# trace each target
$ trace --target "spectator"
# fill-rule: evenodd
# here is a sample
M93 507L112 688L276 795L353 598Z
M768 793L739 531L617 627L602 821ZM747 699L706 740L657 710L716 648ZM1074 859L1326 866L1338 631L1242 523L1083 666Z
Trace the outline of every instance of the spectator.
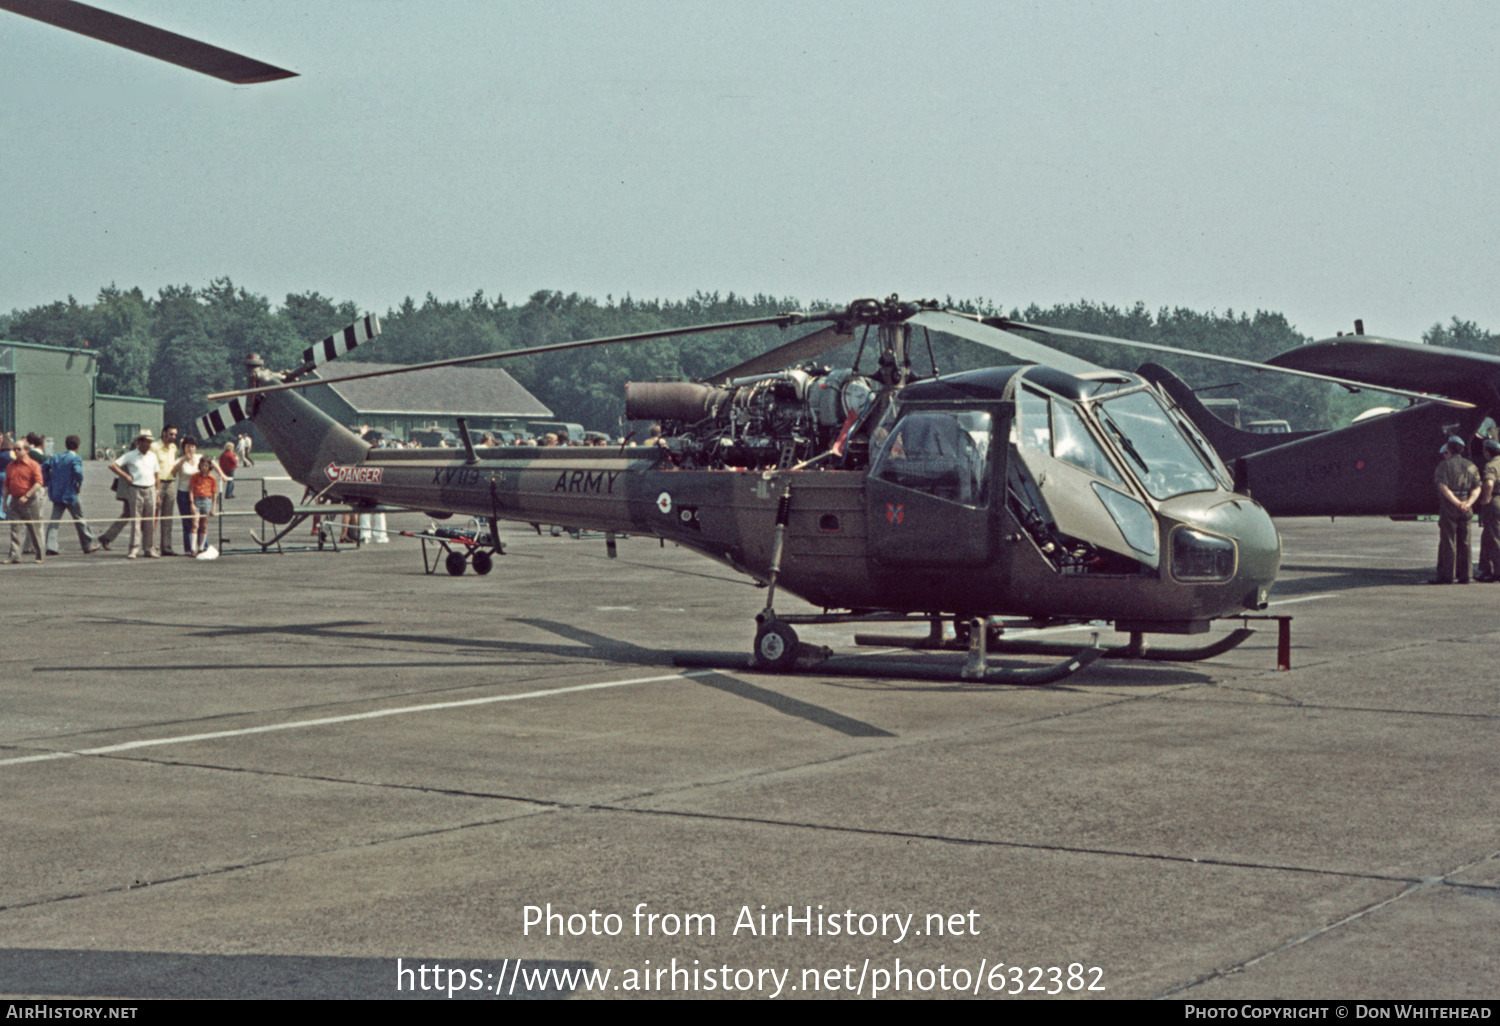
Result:
M234 498L234 475L239 462L234 452L234 443L226 443L218 461L221 474L225 482L224 500Z
M153 437L148 429L138 436L133 449L123 454L109 465L111 472L121 479L118 490L125 504L124 514L100 537L100 544L106 549L128 523L131 529L130 546L126 558L135 559L144 550L148 559L160 556L155 537L158 466L152 449Z
M3 480L4 473L13 457L13 441L9 432L0 431L0 480ZM8 519L8 512L6 508L8 502L0 501L0 515L0 520ZM0 495L1 500L5 497Z
M25 435L25 441L28 447L28 456L42 468L45 494L46 471L44 453L45 439L39 433L30 432ZM35 547L28 536L25 546L23 555L42 555L40 547ZM44 494L40 499L46 499Z
M179 451L176 442L178 434L176 427L169 424L163 428L162 440L152 443L151 450L157 461L158 473L156 502L157 534L161 554L176 556L173 546L171 520L176 502L176 476L179 459Z
M59 555L59 520L65 511L72 515L82 551L89 554L99 549L99 543L83 514L79 494L83 479L83 461L77 453L82 440L76 435L68 435L65 440L66 452L51 457L43 466L52 505L51 517L46 530L46 555Z
M189 485L194 509L194 519L196 531L196 546L189 545L189 553L201 554L205 551L208 522L213 515L217 490L217 477L222 475L210 456L205 455L200 459L198 471L192 474Z
M29 456L29 446L25 440L17 440L12 445L12 457L5 469L5 496L12 522L9 564L21 563L23 529L35 547L38 564L44 561L44 546L40 524L42 511L43 477L41 466Z
M169 521L174 508L181 519L183 534L183 546L185 554L193 555L192 541L196 534L195 518L190 487L191 476L197 472L199 463L196 438L186 435L181 442L180 458L173 465L172 478L175 483L170 505L163 514L163 522ZM169 546L164 545L164 552L170 556Z
M197 494L192 491L192 478L203 469L205 460L212 476L222 479L222 474L212 458L198 453L195 438L183 438L183 455L176 468L176 506L183 523L185 555L196 555L194 540L200 533L197 513L194 500Z

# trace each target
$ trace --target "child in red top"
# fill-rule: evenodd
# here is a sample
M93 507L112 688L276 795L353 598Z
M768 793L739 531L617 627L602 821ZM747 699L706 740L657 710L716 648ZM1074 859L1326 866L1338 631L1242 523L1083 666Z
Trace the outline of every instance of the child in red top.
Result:
M189 485L194 508L194 524L196 536L196 552L204 552L208 523L213 514L218 485L217 478L223 476L211 457L206 455L200 458L197 471L193 474Z
M218 464L225 483L224 499L228 500L234 498L234 476L239 464L238 458L235 454L233 443L226 443L223 451L218 460Z

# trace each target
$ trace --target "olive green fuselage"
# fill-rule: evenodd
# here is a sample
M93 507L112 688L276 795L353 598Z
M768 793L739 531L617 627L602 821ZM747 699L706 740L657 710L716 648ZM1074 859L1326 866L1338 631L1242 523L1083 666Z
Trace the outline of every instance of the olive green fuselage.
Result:
M996 440L987 457L991 487L979 505L964 505L855 470L758 471L675 469L665 448L480 448L472 460L464 450L377 450L291 393L264 395L253 418L294 478L337 501L663 538L701 553L762 581L769 577L780 500L791 490L778 586L826 609L1078 618L1167 624L1205 621L1263 607L1279 566L1279 540L1271 520L1257 503L1220 487L1138 504L1151 511L1147 529L1153 558L1099 563L1093 567L1063 566L1019 520L1008 473L1024 462L1010 437L1005 404L992 404ZM1212 582L1179 580L1173 565L1173 531L1182 525L1233 543L1232 563ZM1047 483L1045 471L1038 480L1054 506L1095 493ZM1107 545L1115 528L1101 507L1070 514L1097 523Z
M923 496L904 496L899 522L871 492L865 472L808 470L771 473L669 469L661 449L636 447L596 457L592 450L480 449L480 462L435 458L431 450L372 451L364 461L337 472L355 480L331 485L329 495L342 501L401 505L430 511L659 537L683 545L764 581L770 565L779 498L788 487L792 497L778 587L826 608L1188 621L1210 619L1252 609L1277 572L1275 528L1245 498L1217 492L1179 497L1162 505L1162 547L1173 524L1186 522L1240 538L1240 560L1234 579L1220 584L1178 583L1167 574L1070 574L1057 572L1007 509L964 510L975 522L958 538L946 503ZM1265 520L1251 546L1243 535L1260 520Z

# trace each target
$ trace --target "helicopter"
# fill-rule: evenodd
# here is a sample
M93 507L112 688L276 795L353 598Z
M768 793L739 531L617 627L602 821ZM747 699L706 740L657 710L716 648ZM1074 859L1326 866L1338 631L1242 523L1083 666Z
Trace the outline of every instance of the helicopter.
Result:
M1416 501L1408 454L1349 489L1317 485L1346 436L1248 442L1209 418L1186 386L1169 375L1108 371L1022 337L1047 328L945 311L935 303L902 303L895 296L828 311L511 351L477 359L504 359L548 349L666 337L759 324L829 323L827 327L705 381L627 385L627 415L661 423L661 445L623 446L609 458L593 450L476 449L465 428L461 462L418 451L376 450L291 391L320 363L352 347L358 325L330 338L289 372L271 372L250 359L248 389L199 428L205 438L241 419L253 420L296 480L355 509L405 508L488 519L495 539L499 520L564 522L613 534L626 531L672 540L752 576L768 589L752 648L758 665L785 670L807 655L792 624L926 617L937 642L947 616L970 648L963 676L990 679L984 655L993 617L1022 616L1041 622L1109 621L1133 638L1127 654L1141 654L1145 632L1201 634L1212 620L1265 610L1281 552L1271 514L1322 511L1360 494L1376 505L1394 473ZM295 74L69 0L0 0L0 7L233 82L266 82ZM1021 362L953 375L922 377L913 371L914 330L948 332L1019 357ZM875 369L822 367L815 359L862 329L877 332ZM1452 419L1438 404L1424 402L1401 414L1400 431L1377 419L1359 437L1406 440L1408 422ZM1343 369L1340 359L1302 353L1281 367L1288 373L1364 387L1312 368ZM815 618L778 615L773 604L778 586L826 610ZM1098 658L1098 647L1078 652L1042 675L1056 680ZM285 499L266 507L267 520L283 523L298 513ZM1214 447L1229 451L1233 472Z
M934 303L905 301L862 299L840 309L563 343L416 365L430 367L760 325L825 324L817 330L700 382L627 383L626 418L659 423L660 439L607 451L596 448L476 447L465 429L463 451L375 449L295 393L315 368L371 338L379 325L370 317L308 349L300 366L277 373L248 358L246 389L209 397L232 400L199 423L204 437L251 419L291 476L326 498L352 507L414 508L436 517L464 515L491 522L563 523L594 531L659 537L713 558L767 586L751 650L757 666L780 671L820 654L799 641L796 624L902 620L955 625L956 642L970 651L961 676L986 680L1061 679L1103 654L1097 646L1078 650L1046 670L990 671L985 663L995 618L1019 617L1032 624L1107 621L1131 635L1137 655L1145 633L1198 634L1214 620L1264 611L1279 566L1280 540L1266 509L1233 489L1233 477L1200 430L1152 383L1138 375L1098 367ZM956 334L1025 361L955 374L922 376L914 332ZM815 358L855 337L874 354L873 367L828 368ZM779 589L824 609L823 614L781 615L774 606ZM293 511L286 498L263 500L262 516L284 522Z

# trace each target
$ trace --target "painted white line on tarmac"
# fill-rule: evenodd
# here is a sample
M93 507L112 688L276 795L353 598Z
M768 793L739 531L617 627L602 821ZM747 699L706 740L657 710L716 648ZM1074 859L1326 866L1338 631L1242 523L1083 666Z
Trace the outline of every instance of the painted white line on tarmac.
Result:
M711 670L689 672L580 685L520 693L402 707L307 720L299 720L238 729L142 740L73 751L52 752L0 760L0 767L92 755L107 755L143 748L196 742L264 733L346 723L392 716L444 710L523 700L687 678L715 672Z
M48 761L75 757L77 753L69 752L54 752L45 754L14 758L0 761L0 766L34 762Z

